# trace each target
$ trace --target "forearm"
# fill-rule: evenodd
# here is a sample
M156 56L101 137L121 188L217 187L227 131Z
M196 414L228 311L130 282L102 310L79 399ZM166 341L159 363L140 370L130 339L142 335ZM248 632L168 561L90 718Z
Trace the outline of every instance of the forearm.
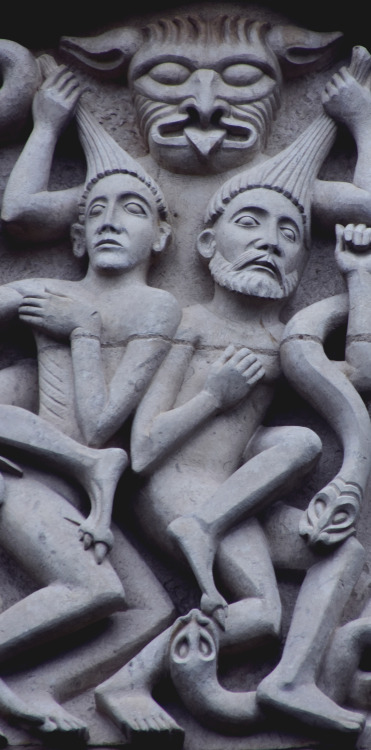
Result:
M25 200L40 192L47 189L49 180L52 160L57 139L56 133L46 123L35 126L10 175L4 195L2 211L2 218L6 221L14 220Z
M367 270L361 269L348 273L346 277L349 295L349 313L346 344L346 360L351 367L351 380L359 390L371 389L371 275Z
M147 473L152 470L155 464L172 452L188 438L193 432L218 411L218 405L213 395L206 390L202 390L199 394L183 405L164 413L160 413L154 420L148 433L139 433L136 425L134 422L132 437L132 449L131 454L133 470L138 473Z
M102 360L100 336L78 328L71 333L71 347L77 420L82 433L88 445L103 444L104 440L99 441L99 429L101 421L101 416L105 409L107 400L107 388L105 380Z

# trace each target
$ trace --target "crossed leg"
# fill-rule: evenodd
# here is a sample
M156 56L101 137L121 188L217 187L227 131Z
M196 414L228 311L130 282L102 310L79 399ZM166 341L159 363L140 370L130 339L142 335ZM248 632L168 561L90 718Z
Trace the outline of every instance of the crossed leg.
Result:
M306 427L277 427L260 429L249 445L249 457L245 464L227 479L208 500L199 507L196 513L181 516L170 523L168 527L168 533L181 549L194 573L202 592L201 607L206 614L216 616L222 625L224 619L225 601L215 586L213 575L213 566L217 547L221 537L236 523L259 512L268 504L275 500L281 492L290 490L303 475L312 468L320 455L321 443L317 435Z
M18 406L0 405L0 443L27 450L28 454L35 454L43 458L51 466L65 471L82 485L90 497L92 509L88 519L81 521L80 534L86 550L93 544L97 562L101 563L108 549L112 547L113 540L110 528L113 499L118 481L128 463L127 455L123 450L115 448L101 449L90 448L65 435L44 419Z

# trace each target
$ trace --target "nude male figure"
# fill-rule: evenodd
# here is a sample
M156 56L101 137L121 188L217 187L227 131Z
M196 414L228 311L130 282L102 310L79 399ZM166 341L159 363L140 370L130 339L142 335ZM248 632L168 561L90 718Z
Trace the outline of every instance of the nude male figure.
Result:
M186 308L173 345L137 411L132 434L132 466L148 478L134 507L146 531L165 551L190 565L201 590L202 615L186 625L203 633L205 613L220 625L219 640L221 650L243 650L280 633L280 602L273 567L263 529L254 516L293 486L314 466L322 447L317 435L305 427L261 427L281 370L279 349L284 330L279 313L299 283L308 254L308 203L310 192L303 183L303 203L290 188L293 152L286 150L276 179L276 162L255 169L244 178L229 180L210 201L205 228L196 241L198 250L207 261L215 283L214 297L210 303ZM175 685L188 709L194 709L192 684L197 684L198 703L212 701L213 691L209 683L203 695L201 670L173 654L174 630L168 630L156 639L118 673L97 689L97 706L119 724L134 732L144 732L148 721L155 730L174 731L176 724L151 698L152 687L166 669L177 676ZM341 613L361 569L364 559L362 546L352 537L326 558L305 555L309 565L314 563L312 580L331 580L318 604L318 619L325 630ZM342 709L317 690L312 673L312 715L320 714L323 727L358 732L364 717ZM324 120L315 135L310 129L299 146L310 161L316 153L317 167L329 146L331 123ZM246 726L262 717L255 693L240 693L235 696L240 725ZM355 489L351 471L337 491L339 499ZM358 481L364 486L370 465L366 444L362 456L366 469ZM370 431L366 410L360 412L358 423ZM218 648L214 648L214 685L221 706L215 663ZM228 700L218 719L228 725ZM305 647L310 654L315 636L312 631ZM292 536L298 535L297 522ZM343 587L339 595L339 577Z
M125 607L125 595L119 578L104 557L112 544L110 520L114 489L127 460L125 452L116 448L105 449L137 405L150 380L168 349L167 341L177 327L180 315L177 303L170 293L146 286L146 277L152 252L161 252L166 246L170 230L160 191L142 170L135 171L135 163L120 150L110 154L115 163L106 169L91 172L80 210L81 222L72 228L75 252L79 255L88 254L88 271L82 280L35 279L13 282L0 288L0 321L4 323L18 317L33 328L38 350L40 402L40 417L16 406L1 406L1 442L40 456L50 467L73 477L97 495L87 522L64 497L43 484L40 477L9 478L5 481L7 491L1 512L0 543L23 565L41 588L0 614L0 660L6 659L24 649L74 630ZM37 708L27 707L0 681L0 711L31 724L39 724L47 731L53 724L62 730L81 729L81 725L39 696ZM97 145L106 136L102 128L81 113L88 162L95 166ZM136 637L140 639L155 626L152 615L142 610L142 621L136 622ZM158 627L165 616L160 605ZM126 641L124 631L119 640Z

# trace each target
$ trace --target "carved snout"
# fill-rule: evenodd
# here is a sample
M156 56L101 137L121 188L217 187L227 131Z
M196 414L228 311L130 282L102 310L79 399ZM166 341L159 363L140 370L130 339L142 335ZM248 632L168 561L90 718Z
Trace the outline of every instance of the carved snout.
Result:
M332 482L312 499L305 515L300 524L300 533L306 540L311 547L320 544L327 546L340 543L355 533L355 524L359 514L361 499L360 491L353 484L349 485L339 478L337 482Z
M0 68L3 84L0 90L0 141L3 142L14 138L24 125L29 114L33 97L41 81L41 76L35 59L27 49L17 43L7 40L0 40Z

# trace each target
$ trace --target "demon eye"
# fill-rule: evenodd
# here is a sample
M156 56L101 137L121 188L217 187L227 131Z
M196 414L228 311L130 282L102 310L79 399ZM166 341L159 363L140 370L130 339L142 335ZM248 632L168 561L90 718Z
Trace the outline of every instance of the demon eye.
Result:
M190 74L190 70L185 66L179 63L171 62L166 62L155 65L149 72L149 74L152 79L160 83L168 85L176 85L184 83L188 78Z
M225 68L222 73L223 80L228 84L236 86L245 86L255 84L263 75L263 71L255 66L244 63L238 63L236 64L230 65Z

